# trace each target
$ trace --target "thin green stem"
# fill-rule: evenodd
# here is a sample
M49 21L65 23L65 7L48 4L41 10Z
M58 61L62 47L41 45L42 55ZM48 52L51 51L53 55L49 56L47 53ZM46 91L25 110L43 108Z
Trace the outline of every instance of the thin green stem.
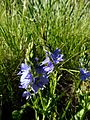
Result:
M41 120L45 120L45 114L43 114L43 119Z

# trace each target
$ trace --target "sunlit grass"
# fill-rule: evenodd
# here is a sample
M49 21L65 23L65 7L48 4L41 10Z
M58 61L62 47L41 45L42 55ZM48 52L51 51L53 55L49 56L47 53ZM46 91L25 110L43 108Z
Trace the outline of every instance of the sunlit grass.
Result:
M59 67L61 72L58 71L58 75L59 79L56 84L54 94L44 97L45 94L54 87L50 81L50 86L45 87L45 93L43 91L38 95L34 96L30 102L29 107L32 107L35 111L36 117L40 116L47 119L65 120L69 116L71 120L76 119L76 120L84 118L84 110L88 111L90 108L87 107L85 100L89 102L89 90L86 90L88 94L84 94L80 86L81 85L79 75L79 69L83 61L83 67L90 66L90 53L89 55L90 49L90 10L90 4L89 0L78 0L80 1L74 0L3 0L0 4L0 92L3 96L5 101L7 101L6 99L13 101L13 110L12 112L18 108L18 102L16 107L15 104L17 102L16 98L18 99L20 95L16 95L18 90L19 80L17 74L20 64L23 62L27 55L26 54L27 50L31 50L30 51L29 55L35 54L39 57L41 61L45 59L45 53L43 50L47 49L52 52L57 48L61 49L64 56L64 60ZM25 104L27 105L22 107L21 111L17 111L14 115L18 116L18 114L22 116L26 107L29 105ZM50 80L56 79L54 75L50 76ZM45 105L40 104L41 101L45 102ZM45 106L48 106L45 112ZM15 119L22 119L22 117L19 118L18 117ZM7 89L4 92L3 89ZM84 102L85 105L83 105L83 100ZM30 45L33 44L33 46Z

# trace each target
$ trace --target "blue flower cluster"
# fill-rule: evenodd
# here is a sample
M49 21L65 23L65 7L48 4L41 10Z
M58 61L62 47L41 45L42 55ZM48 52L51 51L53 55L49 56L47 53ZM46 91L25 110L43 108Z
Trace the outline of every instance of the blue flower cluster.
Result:
M20 86L18 87L22 88L26 89L25 90L22 95L24 98L25 96L27 100L31 95L32 94L28 91L29 87L33 92L35 94L37 93L39 89L43 89L46 84L48 84L49 80L48 77L51 72L53 72L54 68L54 65L59 63L59 62L63 61L63 54L60 54L61 50L60 52L60 49L57 48L53 53L46 52L46 58L42 63L35 66L35 70L36 74L35 77L32 73L32 71L31 66L26 65L28 64L23 63L21 64L21 68L19 73L17 74L21 76L20 81Z
M21 71L17 74L21 76L20 80L20 84L19 88L21 88L25 89L25 90L22 95L24 97L27 99L32 95L30 92L31 89L35 95L37 93L39 89L43 89L45 85L49 83L49 79L48 78L50 73L52 73L55 67L55 65L56 65L61 62L63 61L63 54L61 54L61 50L57 48L53 53L46 51L46 57L44 61L39 64L38 62L38 58L35 58L36 64L34 67L34 70L36 74L35 75L32 71L32 66L30 66L24 63L21 64L20 70ZM90 78L90 72L88 72L88 71L81 68L80 69L80 79L83 81L87 79L88 78Z

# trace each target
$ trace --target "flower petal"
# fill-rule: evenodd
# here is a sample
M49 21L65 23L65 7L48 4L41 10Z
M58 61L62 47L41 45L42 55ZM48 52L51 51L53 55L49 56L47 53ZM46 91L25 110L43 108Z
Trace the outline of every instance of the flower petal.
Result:
M22 97L26 97L26 100L31 96L30 92L26 91L24 91L22 95Z

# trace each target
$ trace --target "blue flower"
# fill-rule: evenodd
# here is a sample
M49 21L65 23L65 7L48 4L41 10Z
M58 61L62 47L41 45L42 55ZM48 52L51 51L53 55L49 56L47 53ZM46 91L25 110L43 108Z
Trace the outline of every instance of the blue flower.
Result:
M16 75L22 75L24 73L22 72L28 71L32 68L24 63L21 64L21 69L19 73Z
M54 70L54 66L50 60L47 64L48 65L43 67L44 71L46 71L48 75L50 73Z
M50 53L46 51L46 59L42 62L41 66L44 65L43 69L44 69L44 71L46 71L47 72L47 74L51 73L54 70L54 65L53 65L53 62L54 64L58 64L59 62L63 61L63 54L60 54L61 51L60 51L60 49L58 49L58 48L54 51L54 53L51 53L51 52ZM49 58L49 57L51 57ZM51 60L50 59L51 58ZM52 61L51 61L52 60Z
M54 52L55 53L51 53L51 57L54 63L57 64L62 61L63 61L63 54L60 54L61 50L57 48Z
M45 76L42 76L34 78L34 81L31 87L33 88L31 89L35 92L33 93L37 93L39 88L43 88L44 86L44 85L48 84L49 81L47 77Z
M33 78L32 79L32 74L30 73L28 73L26 77L23 79L20 79L20 84L19 88L22 88L27 89L29 84L31 83ZM22 76L20 77L22 78Z
M24 91L22 95L22 97L25 97L26 99L26 100L31 96L30 92L26 91Z
M90 77L90 72L87 71L81 68L80 69L80 79L83 80L87 80L85 79Z
M16 75L23 75L21 77L21 81L26 78L27 74L28 76L29 71L31 68L31 67L23 63L21 65L21 69L19 73Z
M42 62L41 66L43 66L43 69L47 74L51 73L53 70L54 69L54 66L52 62L50 61L50 58L48 56L46 56L46 59ZM45 64L46 64L46 65ZM45 66L44 65L45 65Z
M32 74L30 72L31 67L23 63L21 65L21 69L19 73L17 74L20 75L21 75L20 82L20 86L18 87L22 88L27 89L29 84L32 82Z
M37 74L46 74L46 72L43 67L45 66L41 65L38 65L37 67L36 65L36 70Z
M50 59L46 54L46 59L43 61L41 65L44 65L48 63L49 61L50 63Z

